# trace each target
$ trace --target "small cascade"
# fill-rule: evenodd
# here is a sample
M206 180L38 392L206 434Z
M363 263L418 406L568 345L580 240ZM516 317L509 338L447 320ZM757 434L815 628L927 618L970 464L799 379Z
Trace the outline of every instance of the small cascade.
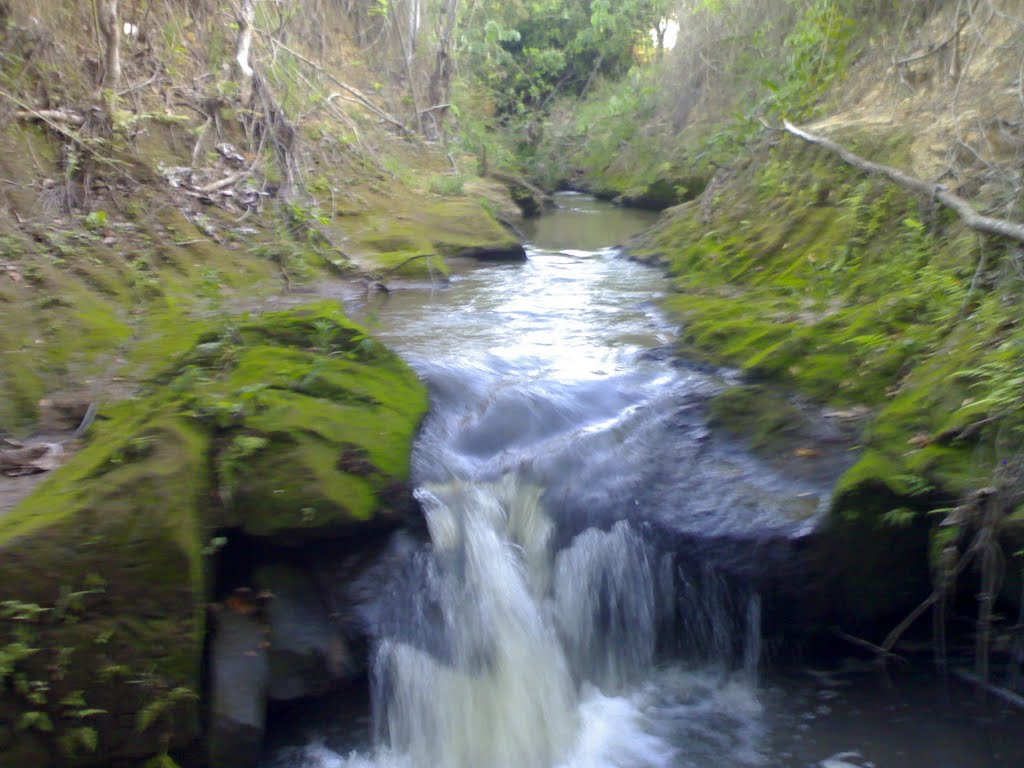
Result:
M625 521L620 521L609 531L590 529L580 534L568 548L559 553L556 561L553 606L560 633L577 679L586 681L607 692L618 692L653 666L657 626L654 577L645 545Z
M403 629L379 641L373 672L376 734L383 758L416 768L548 768L579 765L661 766L675 751L652 732L631 694L655 669L660 630L688 616L682 630L691 639L694 660L702 664L714 659L723 669L746 666L749 677L756 674L759 614L755 597L739 619L734 616L737 600L724 580L705 568L698 584L687 579L669 555L660 556L626 520L606 530L585 529L558 553L551 551L553 525L541 506L542 491L509 474L496 483L452 483L420 491L433 543L414 579L391 592L405 596ZM620 720L630 735L627 744L608 738L609 719ZM607 759L594 757L595 751L608 750Z
M410 585L409 599L438 607L412 610L425 622L408 642L385 639L378 649L374 671L374 698L379 704L375 715L379 737L394 752L408 757L412 765L439 768L490 766L497 768L538 768L555 764L569 749L576 727L574 689L567 660L558 640L545 597L550 580L549 527L538 506L539 491L504 482L490 485L449 486L421 494L435 550L425 585ZM414 644L437 632L431 621L441 620L447 649L441 658Z
M839 690L777 691L778 683L758 686L763 632L768 655L779 657L785 629L801 626L817 604L805 541L825 509L836 475L790 474L751 454L744 444L709 424L708 401L730 383L730 374L672 361L673 333L651 301L665 286L661 275L603 248L640 227L634 213L575 194L561 199L564 207L532 224L537 244L525 265L491 265L457 270L444 291L395 290L366 309L378 337L407 357L430 386L432 409L418 436L412 464L430 540L411 531L395 536L388 551L358 574L343 564L326 575L338 616L369 646L372 714L314 711L322 720L292 722L294 737L275 750L265 768L805 768L869 745L850 726L878 714L876 749L893 741L890 759L872 759L881 768L989 764L984 744L958 762L944 746L935 760L908 757L937 740L933 718L922 721L930 730L893 729L891 700L853 701L842 714ZM1020 755L1020 746L1002 745L1005 754Z

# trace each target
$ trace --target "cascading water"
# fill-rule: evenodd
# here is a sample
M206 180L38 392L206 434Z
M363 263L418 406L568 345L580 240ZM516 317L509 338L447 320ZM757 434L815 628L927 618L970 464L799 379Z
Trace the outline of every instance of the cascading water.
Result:
M804 729L824 711L818 703L795 714L782 747L757 686L762 624L779 605L763 601L757 574L794 567L801 537L825 507L832 478L787 477L708 429L705 400L723 387L722 375L676 365L654 351L672 340L651 300L663 286L661 275L600 248L630 233L615 229L623 212L578 198L566 198L572 233L560 242L556 216L541 220L529 264L479 267L458 273L445 291L395 291L384 306L367 310L383 322L376 332L414 364L432 389L432 409L417 442L413 466L430 542L397 541L388 576L360 586L360 594L375 595L363 609L363 623L371 637L372 743L332 748L315 736L302 746L279 750L270 764L275 768L733 768L816 765L829 751L800 759ZM833 753L852 747L842 740Z
M659 628L675 614L675 575L670 556L659 557L625 520L606 530L587 528L557 553L552 547L555 527L543 509L542 490L511 473L494 482L456 482L422 488L418 495L426 513L432 547L419 553L422 562L405 573L391 591L407 597L381 624L383 636L376 650L372 674L376 739L380 746L371 765L416 768L545 768L560 766L640 768L683 764L669 740L657 734L644 710L651 695L649 678L654 665ZM305 765L363 765L369 758L355 756L345 759L314 747L307 751ZM701 619L713 633L727 633L728 617L712 615L730 608L720 602L700 606ZM730 696L746 696L745 710L757 709L749 679L737 678ZM689 679L704 694L721 691L721 680ZM702 653L714 653L715 643L731 647L733 637L701 642ZM757 647L757 623L750 623L748 654Z
M567 659L560 649L546 596L550 575L549 548L550 526L539 511L537 491L520 491L508 481L492 486L449 487L422 494L435 551L427 572L427 588L416 599L437 602L448 645L447 658L438 658L407 643L384 640L375 663L374 696L380 707L377 717L384 741L412 764L442 768L482 765L506 768L552 765L567 749L575 730L572 682ZM415 633L420 636L432 628L424 627Z

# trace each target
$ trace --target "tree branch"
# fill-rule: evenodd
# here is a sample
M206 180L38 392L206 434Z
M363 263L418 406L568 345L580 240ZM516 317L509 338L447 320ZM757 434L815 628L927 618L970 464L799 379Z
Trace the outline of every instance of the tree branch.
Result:
M897 184L915 193L930 197L957 213L967 226L983 233L1005 237L1024 243L1024 224L980 214L967 200L949 191L945 186L928 182L909 175L893 167L872 162L860 157L841 145L825 137L799 129L787 121L783 121L785 130L803 140L822 147L838 155L849 164L865 172L883 176Z
M341 81L332 75L322 67L262 29L256 28L257 33L269 39L272 44L280 48L317 71L331 82L351 95L357 103L370 111L382 120L393 125L406 134L414 133L401 122L374 104L362 93L357 89Z

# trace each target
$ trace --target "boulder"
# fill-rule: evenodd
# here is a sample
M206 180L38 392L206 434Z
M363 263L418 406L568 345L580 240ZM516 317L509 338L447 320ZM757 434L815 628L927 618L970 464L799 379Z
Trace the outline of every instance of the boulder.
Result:
M7 662L0 671L5 679L32 681L25 685L5 685L0 700L0 729L11 737L0 741L0 765L70 766L96 764L105 759L137 759L160 751L167 742L173 748L183 748L199 736L199 694L204 628L205 583L203 571L201 510L207 499L207 435L181 416L144 414L129 406L101 425L96 440L0 522L0 639ZM15 755L39 752L42 741L49 758L17 763Z
M266 717L266 705L270 674L267 646L268 629L263 619L262 607L254 601L242 596L234 596L223 605L218 605L212 612L212 635L210 655L210 743L209 760L210 768L249 768L258 762L262 751Z
M335 303L326 303L246 320L234 320L197 335L199 344L152 381L151 393L101 411L87 445L0 522L0 765L85 766L142 761L169 748L183 765L201 744L201 679L207 606L217 570L216 554L227 535L257 540L266 552L333 538L355 539L400 525L417 510L408 485L411 444L427 405L426 390L409 367L346 318ZM265 648L253 658L236 659L239 643L256 641L251 624L224 614L215 635L213 675L222 679L214 752L228 762L234 753L245 754L259 741L262 697L252 698L249 711L232 702L270 686ZM325 614L306 598L306 586L294 580L281 591L289 597L273 610L293 625L309 620L301 664L321 663L329 682L344 674L345 648L330 637ZM301 666L303 683L274 683L282 697L313 689L310 668Z
M329 616L323 600L313 580L300 568L284 564L271 564L258 569L255 576L257 587L271 595L267 610L269 626L269 676L268 695L271 700L284 701L322 695L331 691L353 671L353 661L345 639Z

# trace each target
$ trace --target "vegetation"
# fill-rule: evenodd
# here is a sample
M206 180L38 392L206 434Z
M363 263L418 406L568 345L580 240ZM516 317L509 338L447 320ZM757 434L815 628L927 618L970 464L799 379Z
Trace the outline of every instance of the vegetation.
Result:
M424 389L400 361L328 303L253 317L265 300L341 276L381 290L393 279L445 280L449 256L522 256L514 220L541 210L537 187L569 186L667 213L630 251L667 271L673 290L663 304L682 324L679 352L739 368L748 381L714 399L711 417L765 455L808 449L789 390L860 428L863 452L836 487L823 551L836 618L869 635L896 626L879 645L885 653L923 611L943 608L959 582L980 593L976 655L983 678L994 633L1013 631L994 608L997 595L1017 601L1016 558L1024 546L1024 342L1019 241L974 231L936 204L947 188L990 217L1024 220L1019 52L1024 23L1010 2L802 0L252 0L139 3L0 0L0 432L19 437L42 425L69 432L88 403L107 401L87 443L63 469L0 521L0 763L83 766L121 759L168 765L200 736L205 604L214 596L216 560L233 535L286 547L405 521L409 446L426 405ZM913 194L779 130L784 120L805 124L864 157L940 185L932 196Z
M557 175L622 200L645 198L653 177L676 189L675 207L631 251L669 268L677 293L665 302L683 323L683 349L740 367L751 379L784 382L841 412L867 414L863 456L836 487L830 527L833 598L844 621L870 634L887 621L896 626L882 645L887 651L912 622L971 582L969 565L981 571L977 664L986 675L989 642L1000 631L991 607L999 590L1011 605L1020 600L1014 555L1020 550L1021 461L1024 445L1020 406L1020 256L1014 237L982 236L938 206L934 196L921 197L772 129L782 119L806 121L861 157L928 179L944 179L985 213L1019 223L1021 196L1011 168L1020 163L1022 141L989 142L991 126L1020 119L1020 101L991 95L1017 76L997 52L1020 38L1020 26L1004 27L1013 10L991 2L969 14L962 4L864 9L838 3L734 4L703 4L690 15L691 44L676 60L694 77L671 104L637 71L628 87L609 81L572 115L555 112L550 154L561 159ZM718 406L747 424L755 446L773 434L771 418L745 415L740 393ZM934 162L926 159L924 143L955 148ZM692 201L689 180L703 168L701 198ZM768 37L738 33L757 17ZM620 118L636 108L646 117L639 125ZM900 20L902 32L877 24L878 18ZM916 22L922 30L916 37L905 32Z

